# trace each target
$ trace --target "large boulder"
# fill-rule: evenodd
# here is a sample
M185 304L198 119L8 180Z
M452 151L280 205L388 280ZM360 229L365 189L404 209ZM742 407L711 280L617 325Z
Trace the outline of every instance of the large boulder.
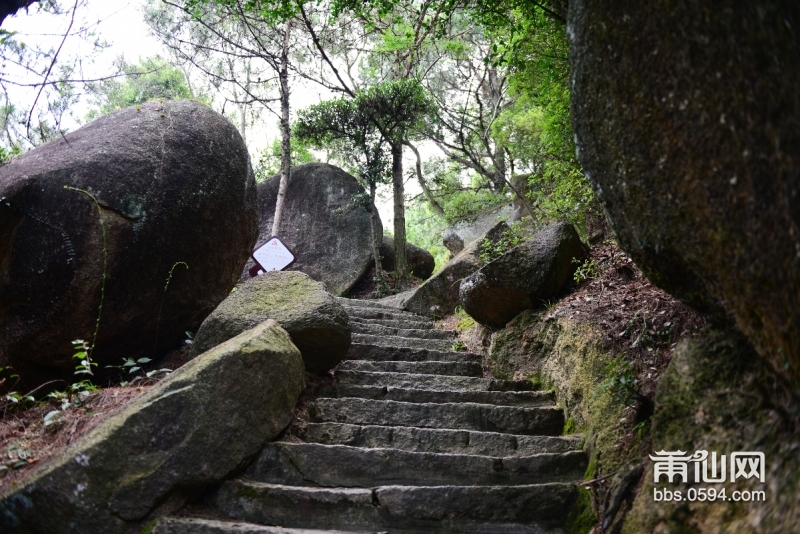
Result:
M99 534L139 531L144 520L174 510L246 464L261 448L264 442L274 439L290 422L296 402L304 386L303 359L286 332L273 321L266 321L194 359L63 450L32 474L0 497L0 530L5 533Z
M194 330L235 285L257 236L256 190L247 150L236 128L222 116L198 102L178 101L161 103L152 102L110 114L0 167L0 366L12 366L28 388L51 378L70 378L74 369L71 341L78 338L91 341L99 317L98 337L92 356L101 369L108 364L119 364L122 358L152 356L183 341L186 330Z
M406 243L406 257L409 270L413 276L420 278L424 280L430 277L435 267L435 258L426 250L410 243ZM381 265L384 270L389 271L393 271L395 267L395 248L393 238L388 236L384 236L379 250L381 257Z
M795 377L800 376L800 177L800 56L796 37L800 22L800 3L786 1L720 2L711 10L699 2L580 1L570 2L569 21L572 105L579 157L620 243L651 281L694 307L723 319L732 318L760 354L776 368L788 367Z
M414 312L421 315L441 317L453 313L459 301L459 287L461 280L469 276L480 268L484 263L480 257L480 246L484 239L488 239L493 243L499 240L509 228L502 220L476 239L432 277L415 289L380 300L383 304Z
M192 353L199 354L269 319L275 320L287 331L302 354L306 370L313 373L324 373L336 366L347 354L351 341L351 328L346 311L333 296L325 291L324 285L311 279L304 273L288 271L266 272L241 285L206 318L194 338Z
M487 264L461 282L459 293L459 301L465 312L482 324L498 328L503 326L523 310L541 305L543 301L555 297L575 271L576 265L572 260L582 258L587 253L573 225L565 222L550 224L525 242L514 248L499 258Z
M292 168L285 200L279 236L296 256L296 260L288 269L306 273L315 280L325 283L327 290L340 297L351 289L371 267L373 254L370 219L369 214L359 201L366 193L355 178L338 167L322 163L309 163ZM258 244L262 244L270 238L275 210L280 174L258 184L259 225L260 229ZM242 274L242 280L249 278L248 271L253 264L250 260ZM383 234L382 227L377 229L379 235Z

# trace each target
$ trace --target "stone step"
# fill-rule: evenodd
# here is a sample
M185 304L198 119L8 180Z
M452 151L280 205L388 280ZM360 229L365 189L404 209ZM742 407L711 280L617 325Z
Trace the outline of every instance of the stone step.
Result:
M438 428L472 430L528 435L561 435L564 424L563 411L555 407L516 407L471 403L417 403L351 398L319 398L311 405L309 411L313 422L333 422L366 425L399 426L413 426L425 428Z
M585 436L578 434L563 436L527 436L502 433L444 429L433 429L413 427L368 425L357 425L337 423L309 423L301 431L300 437L307 442L347 445L370 448L393 448L418 452L426 452L468 454L495 456L523 456L538 453L554 453L580 450L583 446Z
M418 348L443 351L454 351L454 341L452 340L407 338L398 336L381 336L365 334L353 333L352 338L353 342L364 344L371 344L386 347L397 347Z
M539 534L552 531L563 525L576 498L574 485L566 483L508 486L381 486L373 488L328 488L291 486L236 480L225 482L212 498L215 506L224 515L250 522L294 528L343 529L361 529L373 532L377 531L426 533Z
M393 361L453 361L482 363L483 359L482 355L466 352L441 351L418 348L398 347L389 347L373 344L352 343L345 359L352 360Z
M266 445L255 461L242 476L247 480L266 483L300 486L346 487L367 487L379 485L414 485L429 486L452 485L519 485L552 482L580 481L588 463L586 454L581 451L561 453L541 453L532 455L506 457L409 451L390 448L370 448L312 443L277 443Z
M357 534L352 532L325 530L298 529L268 526L238 521L223 521L200 518L174 517L160 517L152 530L146 530L152 534Z
M387 335L421 339L434 339L453 340L458 332L451 330L427 329L409 329L390 327L368 322L361 322L351 321L353 333L383 336Z
M326 389L322 396L339 398L346 397L355 397L368 399L423 403L461 403L468 402L506 406L538 406L556 403L553 391L526 391L516 392L480 391L455 391L449 390L441 391L420 389L373 386L360 386L340 384Z
M525 380L506 380L440 375L431 375L404 373L392 373L342 370L335 373L338 384L424 389L438 391L452 390L465 391L527 391L532 390L532 382Z
M373 324L390 327L390 328L411 329L435 330L435 326L433 322L420 320L408 319L368 319L360 318L349 314L350 324Z
M432 323L430 319L426 317L409 312L391 308L379 308L344 305L345 310L349 316L365 320L403 320Z
M482 366L475 362L431 361L382 361L358 360L347 360L341 362L335 369L345 371L390 372L395 373L475 377L482 377Z
M348 307L357 307L395 311L403 311L396 307L386 305L376 300L360 299L351 299L343 297L335 297L338 302L343 306Z

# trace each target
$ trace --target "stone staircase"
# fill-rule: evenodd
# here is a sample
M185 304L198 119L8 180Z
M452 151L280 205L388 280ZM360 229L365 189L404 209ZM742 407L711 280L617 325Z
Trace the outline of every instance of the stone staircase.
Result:
M238 523L184 518L163 518L153 534L256 532L415 532L526 533L561 532L576 496L575 483L581 480L587 465L580 435L560 436L565 421L550 392L532 391L530 382L482 378L481 355L451 351L454 333L435 329L430 319L370 302L340 299L353 324L353 343L348 358L335 369L335 384L309 408L312 421L300 432L305 443L277 442L266 446L252 465L238 479L226 481L209 500L215 512Z

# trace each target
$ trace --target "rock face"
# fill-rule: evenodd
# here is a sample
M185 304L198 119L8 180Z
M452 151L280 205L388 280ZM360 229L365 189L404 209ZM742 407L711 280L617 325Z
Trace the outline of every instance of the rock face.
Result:
M479 269L482 265L479 255L479 247L485 237L493 242L497 241L509 227L503 222L499 222L475 240L466 248L454 258L449 261L441 270L416 289L390 297L381 301L386 305L405 309L421 315L431 316L452 314L457 305L459 297L459 285L461 281Z
M325 283L327 290L338 296L347 292L370 268L373 256L369 213L355 201L358 196L366 194L355 178L339 168L328 164L312 163L292 168L284 207L280 233L280 237L295 254L296 260L288 269L305 273L315 280ZM277 175L258 185L259 224L260 228L258 244L262 244L270 238L280 177ZM253 264L249 260L241 280L250 278L247 271ZM379 235L383 235L383 229L379 228Z
M501 257L489 263L461 282L459 293L459 301L464 310L479 323L498 328L504 325L523 310L539 306L543 301L555 297L575 271L576 265L572 260L582 258L586 252L575 228L570 223L560 222L548 226L536 234L529 240L514 248Z
M766 499L755 499L745 507L731 507L730 499L696 503L688 514L679 503L653 500L654 488L664 489L666 480L662 477L660 484L654 484L653 463L647 466L641 489L625 522L622 532L728 532L745 531L769 533L795 531L800 518L800 504L797 497L800 484L800 457L797 453L800 437L794 428L778 422L775 391L763 385L787 383L763 364L744 337L733 329L709 328L696 338L682 340L675 349L669 367L659 381L656 393L656 408L652 420L652 451L684 449L689 454L702 450L715 453L719 462L722 454L729 463L733 452L762 451L767 459L764 484L756 477L746 478L739 475L735 482L715 486L725 489L729 495L734 491L766 491ZM685 495L690 485L677 476L674 483L665 486ZM790 397L785 389L778 395ZM732 474L728 468L727 475L730 482Z
M444 231L443 236L443 243L446 248L452 253L450 254L456 255L463 250L464 246L464 241L462 237L456 232L454 228L450 227Z
M256 189L247 150L235 127L208 107L191 101L153 102L107 115L76 131L33 150L0 167L0 343L0 366L12 366L29 388L48 379L70 377L74 369L71 342L74 338L92 339L102 297L102 315L93 359L101 365L120 363L120 358L150 356L183 341L185 330L194 330L234 286L257 235ZM83 189L95 196L100 209L87 195L67 187ZM104 251L107 251L106 282L103 295Z
M413 276L423 279L429 278L433 271L435 266L435 260L431 254L426 250L410 243L406 243L406 256L409 269ZM382 268L387 271L393 271L395 267L395 251L393 239L384 235L380 249Z
M0 500L0 526L4 533L62 533L99 534L140 529L142 520L177 508L249 461L267 441L275 438L289 423L298 397L304 386L303 359L286 332L273 321L266 321L191 361L69 446Z
M344 309L333 296L326 292L322 283L310 279L308 275L298 272L285 271L265 273L243 284L227 298L205 319L194 339L193 354L199 354L269 319L275 320L287 331L302 354L306 370L313 373L324 373L336 366L347 354L351 341L351 329L348 317Z
M800 25L800 4L793 2L725 2L713 10L699 11L697 2L648 3L646 8L634 1L570 2L569 31L571 37L572 107L580 158L621 244L652 282L700 310L732 318L760 354L777 369L788 365L793 376L800 376L800 275L797 256L800 249L800 128L800 64L796 30Z

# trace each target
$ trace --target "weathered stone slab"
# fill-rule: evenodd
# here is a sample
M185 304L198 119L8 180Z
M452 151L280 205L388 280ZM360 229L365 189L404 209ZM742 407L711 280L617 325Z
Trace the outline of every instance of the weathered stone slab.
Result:
M195 336L192 354L199 354L270 318L277 321L289 334L302 355L308 372L324 373L336 366L347 354L351 340L351 331L347 314L334 297L325 291L323 284L310 279L308 275L299 272L286 271L265 273L241 285L206 318Z
M243 465L258 452L264 442L275 438L289 423L298 397L304 386L304 370L301 356L286 332L273 321L266 321L194 359L77 440L0 498L0 526L4 533L92 534L119 533L134 529L152 514L172 511Z

